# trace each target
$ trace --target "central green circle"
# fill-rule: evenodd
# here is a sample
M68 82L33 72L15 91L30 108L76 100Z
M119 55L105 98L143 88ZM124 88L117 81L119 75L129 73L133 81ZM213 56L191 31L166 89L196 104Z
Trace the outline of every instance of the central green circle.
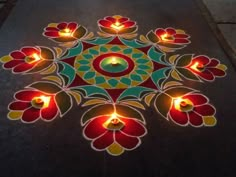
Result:
M118 73L124 71L128 68L128 64L126 60L122 58L118 57L115 57L115 59L117 63L118 64L112 64L113 58L113 57L106 57L108 58L104 58L100 64L100 66L104 71L112 73Z

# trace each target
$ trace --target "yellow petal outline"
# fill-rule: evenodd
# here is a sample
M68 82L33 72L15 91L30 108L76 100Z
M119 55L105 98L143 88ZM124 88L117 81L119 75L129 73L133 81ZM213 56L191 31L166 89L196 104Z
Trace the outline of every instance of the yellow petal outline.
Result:
M42 72L41 73L42 75L46 75L51 74L55 72L57 68L55 64L53 64L53 65L49 67L49 68Z
M57 82L55 83L58 83L60 85L62 85L62 81L60 77L56 76L47 76L41 79Z
M22 115L23 115L23 111L10 111L7 116L9 116L7 117L11 120L17 120L21 119Z
M182 80L179 75L175 70L172 70L171 75L174 79L181 81L182 81Z
M223 64L219 64L219 66L218 64L216 68L222 70L222 71L226 71L227 70L227 66Z
M68 91L68 93L72 95L76 101L77 105L79 105L81 103L82 99L82 98L79 92L73 91Z
M58 58L62 55L63 51L62 49L58 47L54 47L55 50Z
M179 55L173 55L169 58L169 62L172 64L174 64L175 60L177 59Z
M89 106L97 104L104 104L106 101L102 99L92 99L87 101L81 106L86 107L84 106Z
M179 86L183 85L179 82L174 81L170 81L166 83L163 88L164 90L168 88L169 87L175 86Z
M4 55L1 59L0 57L0 62L2 63L6 63L12 60L12 57L8 55L5 56Z
M203 121L205 126L210 126L211 127L216 125L217 121L215 117L213 116L203 116Z
M147 95L144 99L144 100L148 107L149 105L150 107L150 104L153 98L156 94L152 94L154 93Z
M117 143L116 142L112 143L107 149L107 152L112 155L114 156L118 156L122 154L124 152L124 148L120 145Z
M132 106L138 108L145 110L145 107L140 103L136 101L123 101L120 103Z
M51 23L47 25L49 26L47 27L57 27L58 23Z

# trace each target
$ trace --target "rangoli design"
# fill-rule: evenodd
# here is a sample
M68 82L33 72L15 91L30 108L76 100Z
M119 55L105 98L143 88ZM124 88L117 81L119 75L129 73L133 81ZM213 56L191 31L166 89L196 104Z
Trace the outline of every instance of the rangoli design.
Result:
M32 74L37 73L43 76L40 81L35 82L14 94L14 101L10 102L8 116L9 120L20 120L24 123L34 123L40 119L47 122L63 116L75 105L81 107L88 107L81 118L81 125L83 129L83 136L91 142L91 147L97 151L106 151L110 154L116 156L120 155L125 151L135 150L141 143L141 139L147 134L146 119L141 112L152 106L160 116L169 121L180 126L188 126L199 127L206 126L211 127L216 124L216 109L210 103L208 98L199 91L184 85L185 81L196 82L211 82L218 78L225 76L227 67L219 62L219 60L202 55L187 54L183 55L172 54L190 44L190 36L183 30L171 28L158 28L140 36L140 40L136 39L138 27L136 23L128 18L116 15L106 17L98 21L99 37L96 37L83 26L73 22L51 23L44 30L43 35L60 45L52 49L42 46L27 46L3 56L0 60L4 69L10 70L15 74Z

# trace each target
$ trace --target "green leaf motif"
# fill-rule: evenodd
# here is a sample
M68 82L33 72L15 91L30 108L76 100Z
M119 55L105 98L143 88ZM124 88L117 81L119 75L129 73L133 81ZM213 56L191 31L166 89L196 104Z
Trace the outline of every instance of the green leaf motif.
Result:
M196 75L189 70L184 68L176 68L179 73L187 79L197 81L200 79L196 76L194 76Z
M70 65L66 63L62 62L61 62L57 64L61 65L60 66L60 70L57 72L61 75L63 75L67 77L69 79L66 81L64 80L66 85L72 83L73 79L74 80L76 73L74 67L73 67Z
M98 51L93 49L89 49L89 53L93 55L98 55L100 53Z
M158 95L155 100L154 102L154 106L158 113L160 113L164 118L168 119L168 113L171 107L172 102L172 98L164 93L163 93L159 95Z
M132 48L129 48L122 51L124 52L122 53L127 54L131 54L133 52Z
M34 88L45 93L52 94L54 94L62 90L59 86L53 83L46 81L39 81L41 82L36 82L26 87Z
M129 86L130 86L132 81L131 80L131 79L123 77L120 81L120 82Z
M123 38L120 38L120 39L122 42L123 43L127 46L134 48L139 48L147 46L148 45L143 43L136 41L138 40L133 39L135 40L127 40Z
M89 40L85 41L91 44L98 45L102 45L106 44L110 42L114 39L114 37L104 38L99 37L95 38L91 40Z
M116 87L119 82L115 79L111 79L109 80L108 81L108 82L113 88Z
M166 71L170 70L170 68L164 68L160 69L152 73L151 77L153 82L155 83L158 88L162 88L161 87L160 81L164 79L168 79L166 77Z
M150 66L146 65L138 65L138 68L141 69L145 70L150 69L151 69Z
M94 86L80 86L75 88L74 88L71 90L76 89L74 90L79 89L81 89L87 93L85 93L87 98L88 97L95 95L102 95L106 97L107 98L109 98L109 96L107 92L102 88Z
M57 95L56 93L55 100L60 112L60 113L61 118L63 116L71 109L72 105L72 101L70 95L63 91L61 93L60 91Z
M135 71L137 74L144 75L148 75L148 73L146 71L142 70L137 70Z
M90 79L94 77L95 77L96 73L94 72L87 72L84 76L84 78L85 80Z
M183 67L189 65L191 62L193 55L191 54L188 54L180 56L178 60L176 65L179 67Z
M141 59L143 58L139 59L136 61L136 62L140 64L144 64L150 61L146 59Z
M88 64L91 63L87 60L78 60L77 63L84 64Z
M122 49L120 48L121 47L115 46L110 49L110 50L114 52L120 51Z
M163 53L157 51L155 47L153 47L149 49L148 54L149 57L156 62L160 63L165 64L161 59L161 58L163 55Z
M66 56L62 57L64 58L68 58L79 55L82 51L83 49L83 47L80 41L79 41L78 45L73 48L69 49L68 50Z
M131 74L130 78L135 81L142 81L142 77L138 76L140 75Z
M84 58L89 60L94 58L93 57L91 54L83 54L83 56Z
M139 58L143 56L143 54L139 53L134 53L132 56L132 58Z
M105 53L106 52L109 50L105 47L103 45L100 49L100 51Z
M82 65L78 68L79 73L81 71L86 71L90 70L90 66L86 66Z
M96 84L101 84L106 82L105 78L101 76L99 76L95 78Z

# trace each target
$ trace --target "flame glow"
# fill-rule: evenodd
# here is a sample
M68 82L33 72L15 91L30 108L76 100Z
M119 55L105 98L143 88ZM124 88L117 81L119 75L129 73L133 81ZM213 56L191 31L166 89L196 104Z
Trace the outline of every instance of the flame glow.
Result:
M118 21L117 21L111 25L111 27L117 30L120 30L125 26L123 25Z
M33 100L34 100L36 104L41 104L42 103L43 104L42 108L46 108L50 106L49 105L51 97L49 96L45 96L43 95L39 97L34 97Z
M68 28L65 29L60 31L59 32L60 37L61 36L68 37L72 35L72 31Z
M111 64L114 65L118 64L116 57L112 57L112 59Z

